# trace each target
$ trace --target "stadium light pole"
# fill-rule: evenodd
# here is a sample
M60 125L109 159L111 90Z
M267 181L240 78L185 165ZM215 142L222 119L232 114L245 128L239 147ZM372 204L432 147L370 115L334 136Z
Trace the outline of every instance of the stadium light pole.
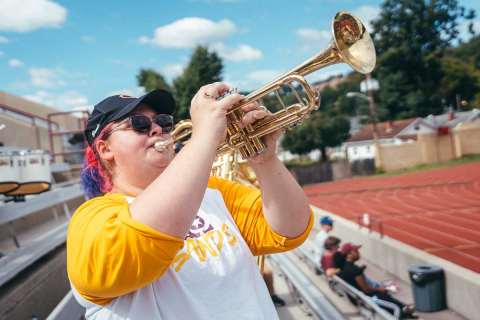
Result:
M374 144L377 151L376 153L378 156L378 163L377 167L382 167L382 162L380 149L380 145L378 139L379 138L377 125L376 118L376 113L373 95L373 90L378 90L379 88L378 81L371 78L371 74L366 74L366 81L362 82L361 87L361 91L368 91L368 96L364 94L357 92L350 92L345 95L350 98L357 97L369 101L370 116L371 122L373 126L373 132Z

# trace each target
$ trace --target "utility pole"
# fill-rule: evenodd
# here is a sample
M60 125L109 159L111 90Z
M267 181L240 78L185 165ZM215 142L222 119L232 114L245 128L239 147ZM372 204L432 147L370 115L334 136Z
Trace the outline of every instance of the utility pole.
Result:
M371 122L373 126L373 135L376 152L378 162L375 166L381 168L383 163L382 162L382 156L380 148L378 129L377 125L376 116L376 112L375 107L372 87L373 87L370 73L369 73L365 75L367 80L366 82L366 86L368 91L369 101L370 116Z

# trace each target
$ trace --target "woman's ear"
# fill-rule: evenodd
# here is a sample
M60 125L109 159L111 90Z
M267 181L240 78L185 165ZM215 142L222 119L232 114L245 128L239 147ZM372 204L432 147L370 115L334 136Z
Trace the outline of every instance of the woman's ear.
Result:
M101 159L106 160L113 160L114 158L113 152L111 150L107 141L103 140L99 140L96 144L97 151Z

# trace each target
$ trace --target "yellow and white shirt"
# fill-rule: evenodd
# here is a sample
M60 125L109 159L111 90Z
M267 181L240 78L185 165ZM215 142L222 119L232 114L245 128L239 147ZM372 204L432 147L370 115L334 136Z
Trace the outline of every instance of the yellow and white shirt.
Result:
M86 319L168 319L279 319L253 256L287 251L299 246L305 241L312 227L313 212L307 230L299 238L289 239L277 234L269 227L263 216L260 192L237 183L211 176L203 201L186 239L178 239L160 233L132 219L129 213L129 204L135 199L119 194L109 194L86 202L75 213L71 221L67 238L67 267L73 293L79 303L87 309Z

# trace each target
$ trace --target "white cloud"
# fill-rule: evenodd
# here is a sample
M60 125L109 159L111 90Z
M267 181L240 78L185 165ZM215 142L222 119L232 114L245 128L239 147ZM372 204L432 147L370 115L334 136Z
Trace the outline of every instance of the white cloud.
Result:
M0 31L19 32L28 32L42 28L59 28L66 21L67 11L64 7L54 2L47 0L2 0L0 3Z
M79 110L78 107L83 108L88 107L89 100L85 95L80 93L76 91L70 91L60 94L54 94L43 90L39 90L35 94L25 95L24 98L28 99L28 100L43 104L59 110L69 111L70 110Z
M165 66L160 69L160 73L166 77L171 78L175 78L181 75L182 74L185 67L185 65L181 64L171 64Z
M145 94L145 88L143 87L137 87L134 89L123 89L107 93L106 97L108 97L121 94L130 96L135 97L139 97Z
M81 39L82 41L91 43L92 42L95 40L91 37L87 36L82 36Z
M165 48L193 48L198 45L209 45L211 49L215 51L224 59L228 61L239 62L247 62L261 59L263 55L261 51L250 46L241 44L235 48L225 45L222 41L227 39L235 33L245 32L247 30L236 27L234 23L228 19L224 19L217 22L207 19L195 17L191 17L178 20L170 24L155 29L153 38L142 36L138 38L137 43L142 44L151 44Z
M4 55L4 54L1 50L0 53L0 57Z
M20 90L25 91L29 89L30 85L30 83L29 82L21 81L12 81L9 86L14 90Z
M371 27L371 22L379 17L380 12L380 8L378 7L366 5L362 6L357 9L351 11L364 25L370 34L373 30L372 25Z
M261 87L269 82L273 80L282 74L282 72L277 70L273 70L259 70L248 74L244 77L237 77L233 76L231 77L227 76L224 81L227 85L233 88L238 87L239 92L246 91L252 91L257 89Z
M464 42L468 42L472 37L477 36L479 35L480 31L480 20L472 21L473 25L473 30L475 33L475 35L473 35L468 32L469 30L468 25L469 27L470 22L463 22L459 27L459 38Z
M315 52L325 47L329 43L332 38L332 34L330 31L311 29L300 29L295 32L300 39L299 47L306 53Z
M166 48L193 48L199 44L204 45L219 42L230 37L232 34L243 31L238 29L232 21L225 19L216 22L207 19L195 17L190 17L178 20L172 23L156 29L154 37L151 39L145 36L140 37L138 42L142 44L151 43L158 46Z
M23 62L17 59L10 59L8 63L9 66L12 67L23 67L26 65Z
M61 74L65 74L67 73L60 69L51 69L45 68L31 67L29 72L31 79L31 85L42 88L53 88L63 86L67 83L61 78Z
M148 44L150 41L150 39L146 36L141 36L138 41L139 44Z
M1 36L0 37L0 43L10 43L10 40L8 38Z
M215 43L210 48L218 53L220 57L226 60L236 62L248 62L261 59L263 56L262 51L251 47L247 45L241 44L236 48L229 47L222 43Z

